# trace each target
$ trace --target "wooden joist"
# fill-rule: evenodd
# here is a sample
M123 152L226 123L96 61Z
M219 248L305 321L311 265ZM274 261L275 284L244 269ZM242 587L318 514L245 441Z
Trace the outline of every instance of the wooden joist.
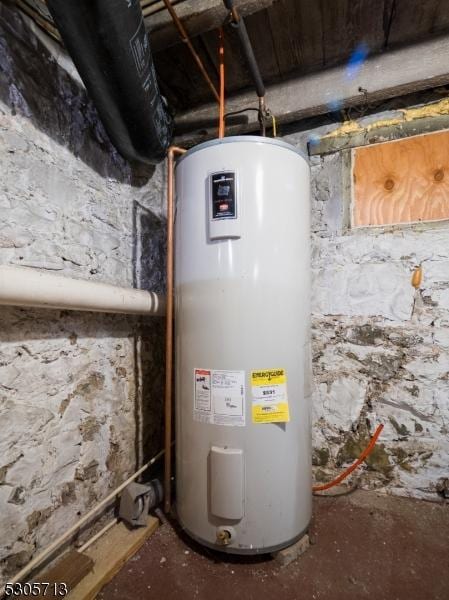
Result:
M438 102L426 103L424 107L401 108L398 116L367 123L363 126L359 121L347 121L341 126L320 138L311 140L309 144L309 155L325 155L344 150L381 142L391 141L434 132L449 129L449 100L444 98Z
M61 38L59 32L56 27L45 4L41 1L31 0L16 0L16 3L21 10L28 16L32 18L36 23L54 39L61 43Z
M223 0L172 0L173 5L189 36L194 37L220 27L226 19L228 12L224 6ZM154 53L177 44L181 41L178 31L162 0L151 2L143 0L141 3L146 26L151 33L151 45ZM53 37L60 42L60 37L46 6L43 0L16 0L16 2L24 12L30 16ZM246 16L264 9L276 3L277 0L235 0L235 4L241 16Z
M370 57L356 70L349 71L345 65L280 82L267 88L266 102L268 107L276 117L279 123L288 123L310 117L340 110L350 106L358 106L439 86L449 84L449 34L435 39ZM209 103L203 107L180 114L176 119L178 134L176 138L176 144L188 146L216 136L217 103ZM236 111L248 107L257 107L257 96L252 90L234 95L227 99L226 112ZM228 135L257 131L259 127L256 111L245 113L245 123L227 126L226 133Z
M141 3L142 12L145 18L162 10L166 10L166 6L163 0L141 0L140 5ZM186 0L171 0L171 4L175 7L179 2L182 2Z
M220 27L226 19L228 12L225 7L222 0L185 0L175 6L176 12L190 37L194 37ZM180 41L179 34L167 9L148 16L145 20L146 25L151 34L151 48L156 52L179 43ZM274 4L277 0L235 0L235 5L239 13L243 17L262 10Z

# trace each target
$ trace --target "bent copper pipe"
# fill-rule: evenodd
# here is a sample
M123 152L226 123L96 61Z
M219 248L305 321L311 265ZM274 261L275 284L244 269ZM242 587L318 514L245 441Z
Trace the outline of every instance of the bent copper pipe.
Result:
M176 146L170 146L167 155L167 246L166 269L166 341L165 364L166 369L165 376L165 440L164 447L165 451L164 464L164 512L169 514L171 507L171 463L172 431L172 389L173 367L173 297L174 283L173 279L174 271L174 159L176 154L184 154L186 150Z
M205 68L201 59L193 46L189 37L181 21L175 11L170 1L171 0L163 0L171 16L173 21L179 32L182 40L188 47L196 63L213 94L218 103L220 100L219 95Z

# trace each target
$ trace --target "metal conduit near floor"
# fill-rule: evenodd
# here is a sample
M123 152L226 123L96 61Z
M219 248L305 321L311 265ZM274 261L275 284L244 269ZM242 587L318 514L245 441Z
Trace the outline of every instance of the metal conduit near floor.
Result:
M165 450L162 450L152 458L133 474L111 492L102 500L84 515L72 526L56 539L46 548L38 554L23 568L8 582L12 584L22 581L45 561L49 559L58 550L66 543L86 524L103 509L105 509L130 483L134 481L151 466L163 456ZM84 544L80 550L85 549L95 540L109 529L115 522L107 525L90 540ZM4 591L0 590L0 598L4 596Z

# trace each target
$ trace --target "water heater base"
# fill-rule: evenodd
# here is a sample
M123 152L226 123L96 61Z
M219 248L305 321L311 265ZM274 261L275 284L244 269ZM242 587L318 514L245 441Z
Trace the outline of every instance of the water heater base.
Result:
M310 523L307 526L307 527L296 536L283 543L271 546L260 548L241 548L233 546L229 546L218 544L214 544L194 534L180 522L183 531L188 534L189 537L200 544L210 549L228 554L239 555L251 555L272 554L290 547L294 545L305 536L307 535Z

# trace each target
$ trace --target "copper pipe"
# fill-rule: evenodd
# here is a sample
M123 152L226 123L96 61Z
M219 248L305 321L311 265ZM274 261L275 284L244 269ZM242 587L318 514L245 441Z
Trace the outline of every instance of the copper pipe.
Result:
M183 25L171 4L170 0L163 0L173 20L175 25L179 32L182 40L188 47L203 76L211 90L218 103L220 99L219 95L204 66L201 59L198 54L194 48L186 31Z
M234 23L238 23L240 19L240 17L235 7L233 5L230 10L230 15L231 13L232 20Z
M264 137L266 136L266 132L265 119L266 115L265 96L260 96L259 99L259 111L258 116L260 127L260 135Z
M224 70L224 36L223 29L219 27L219 63L220 85L219 112L219 120L218 137L223 139L225 130L224 115L225 104L224 95L224 81L225 77Z
M380 424L377 428L370 441L368 445L356 461L341 474L337 477L331 481L325 484L321 485L316 485L312 487L312 492L323 491L329 489L337 485L342 481L360 465L369 455L372 451L380 434L383 429L384 425Z
M171 507L171 456L172 434L172 388L173 366L173 291L174 285L173 280L174 266L174 154L184 154L187 150L174 146L169 147L167 157L167 246L166 269L166 350L165 365L166 369L165 378L165 442L164 447L165 451L164 474L164 511L169 514Z

